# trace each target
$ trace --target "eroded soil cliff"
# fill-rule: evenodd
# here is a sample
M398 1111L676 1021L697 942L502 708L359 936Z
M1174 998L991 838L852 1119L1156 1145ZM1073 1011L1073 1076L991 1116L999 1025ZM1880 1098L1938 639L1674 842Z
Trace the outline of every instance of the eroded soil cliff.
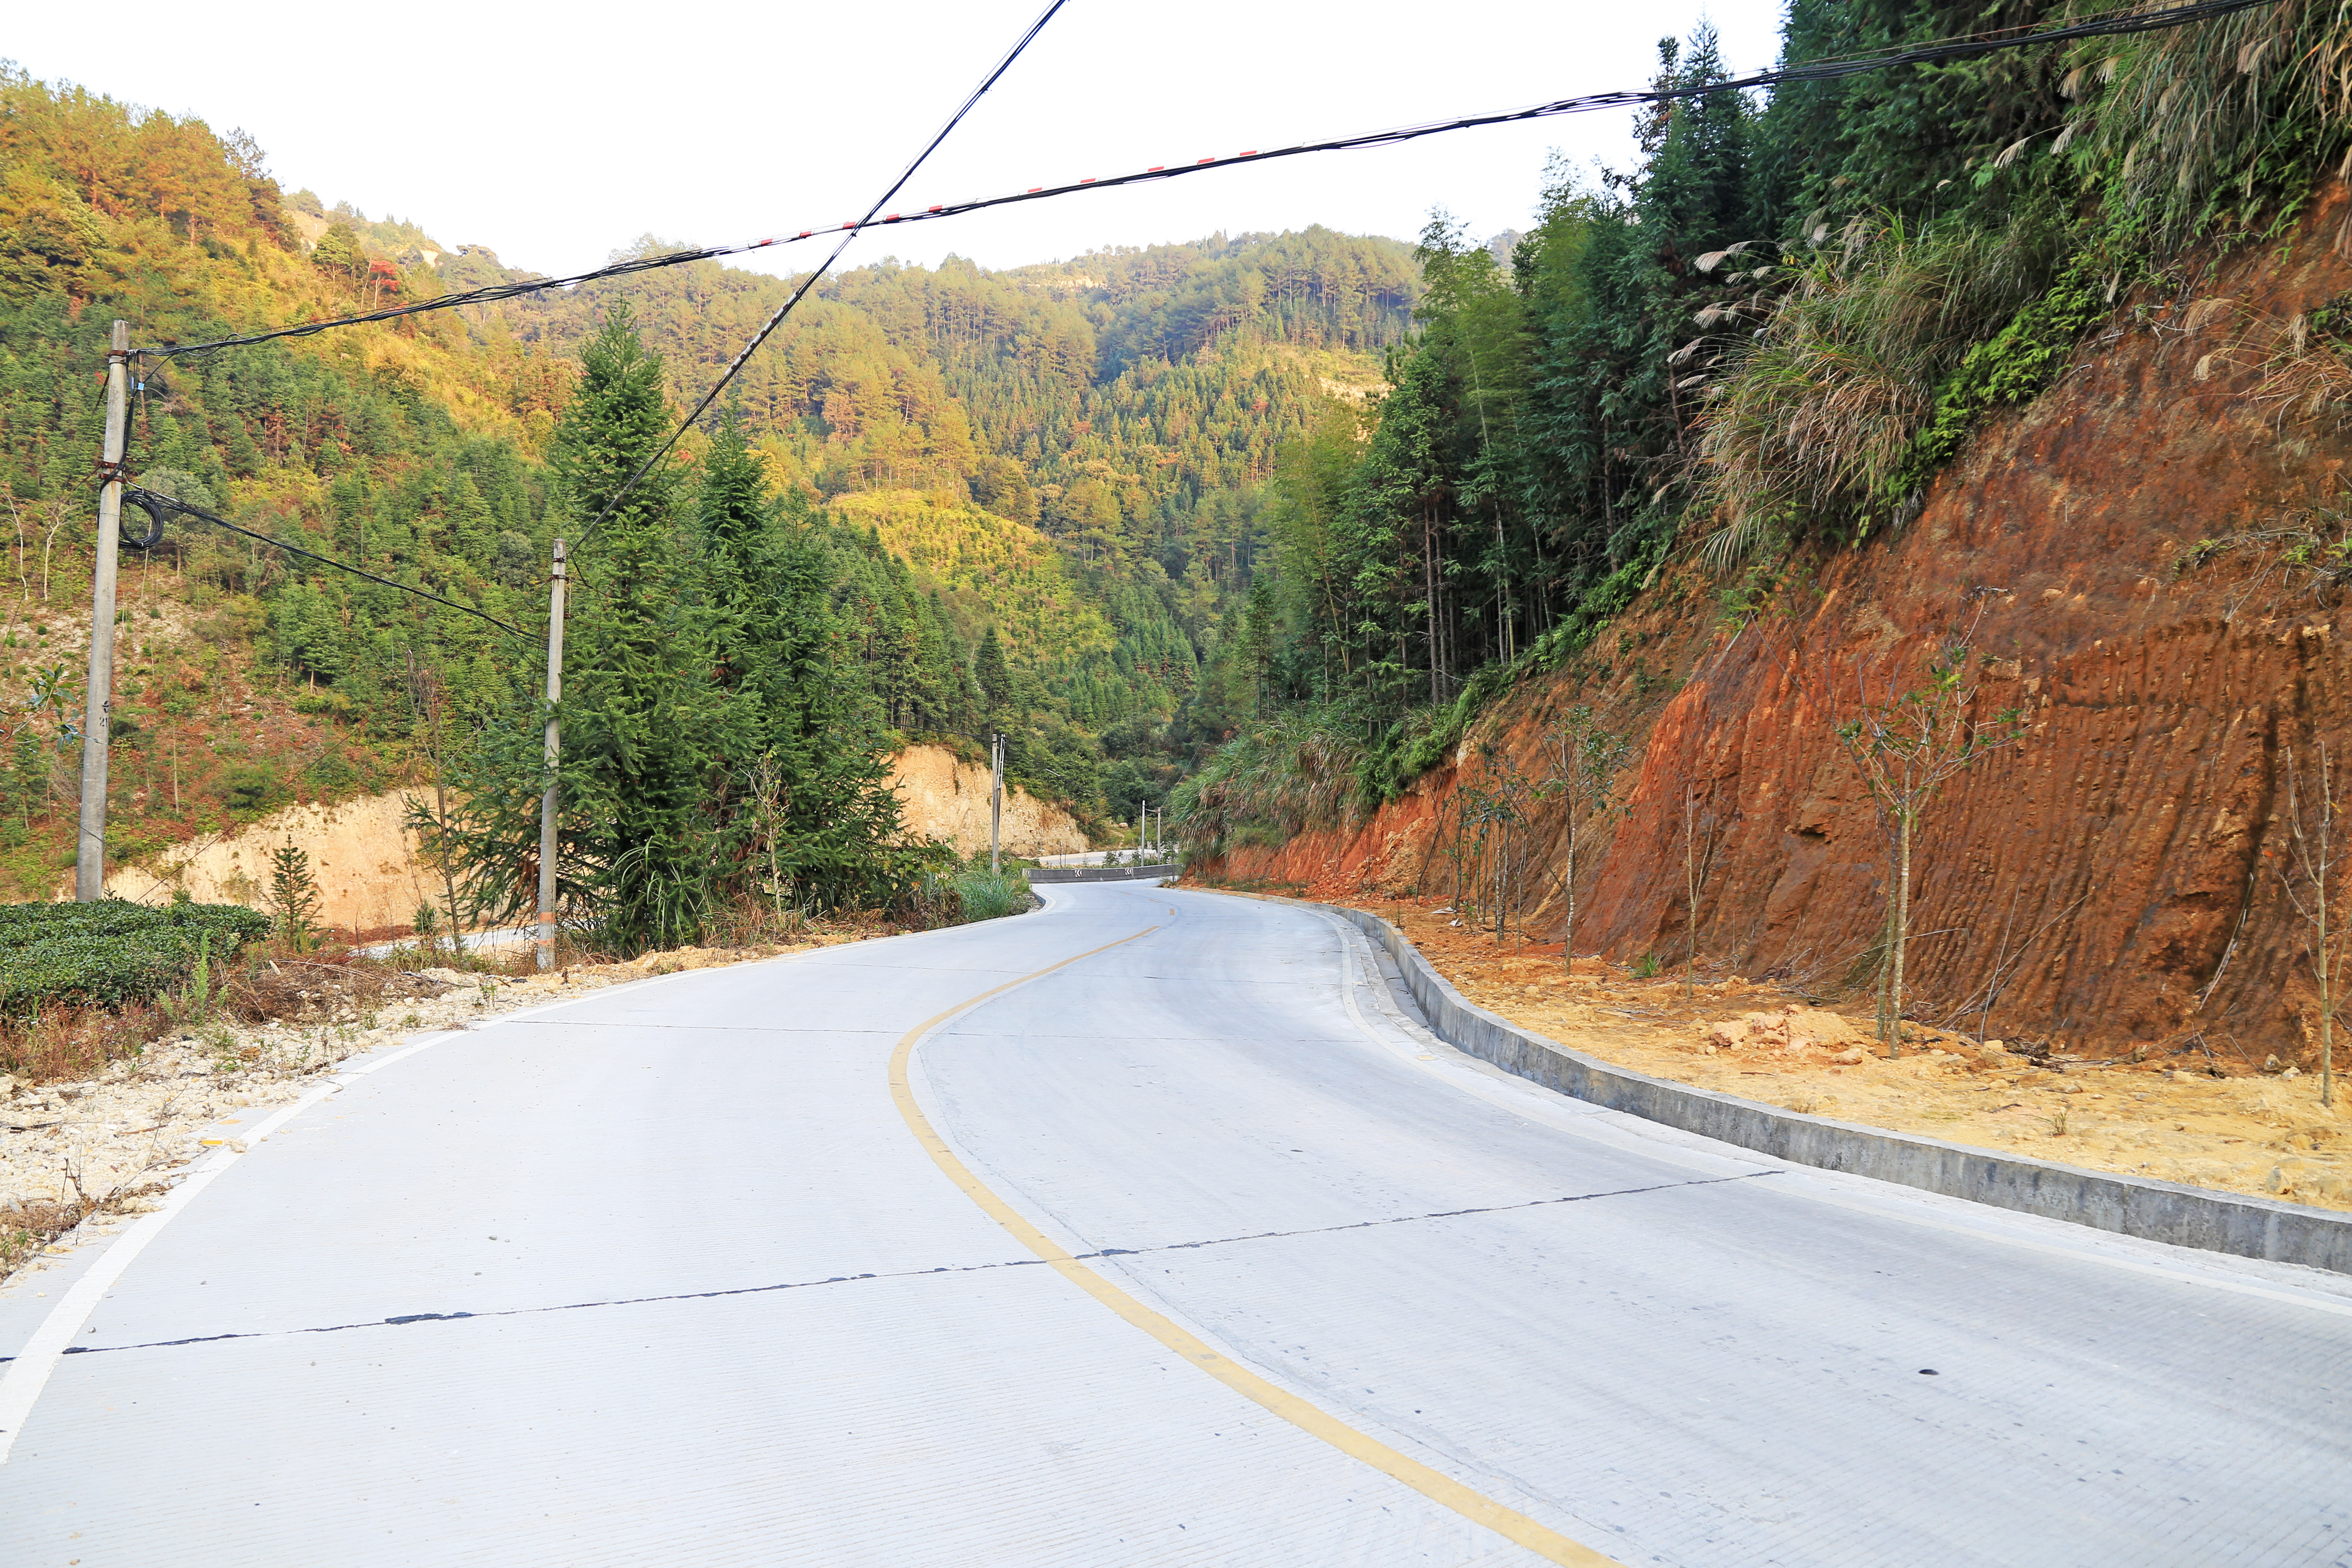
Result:
M915 834L944 839L966 855L987 850L989 844L989 769L983 764L963 762L943 747L917 744L892 759L892 784L906 803L905 822ZM1080 851L1089 847L1083 830L1067 813L1010 784L1005 789L999 842L1004 853L1024 857Z
M333 804L289 806L241 829L203 837L110 873L109 892L134 901L160 904L183 889L197 900L268 908L271 853L289 843L305 852L320 900L319 922L342 931L407 930L418 906L441 895L437 875L421 858L405 819L415 792L397 790ZM915 746L892 760L892 784L906 803L905 820L914 834L945 839L968 855L988 846L988 772L937 746ZM1087 848L1085 834L1065 811L1008 786L1002 827L1002 846L1010 854L1031 856ZM59 883L57 896L70 897L70 877Z
M2314 423L2261 395L2263 369L2242 346L2249 322L2289 323L2352 287L2352 268L2328 246L2347 215L2340 188L2291 242L2206 265L2179 289L2131 300L2082 344L2060 382L2026 408L1988 421L1901 532L1853 548L1801 552L1770 593L1735 615L1720 581L1688 564L1668 573L1569 668L1518 686L1443 768L1364 823L1269 849L1237 849L1210 874L1350 889L1444 885L1455 787L1495 768L1546 778L1543 731L1574 703L1591 702L1638 744L1625 814L1579 881L1578 951L1677 959L1695 927L1701 957L1748 975L1866 985L1888 882L1881 826L1833 731L1864 681L1913 685L1927 656L1956 635L1973 643L1981 712L2021 709L2026 737L1953 782L1927 816L1916 856L1912 959L1916 1017L1982 1020L1992 1033L2102 1054L2189 1055L2238 1070L2313 1059L2316 1014L2304 921L2284 894L2290 755L2309 797L2319 752L2352 763L2352 717L2343 676L2352 616L2282 529L2341 541L2347 436L2331 416ZM1551 878L1536 875L1529 929L1558 941L1561 903ZM1540 808L1530 837L1539 866L1559 867L1558 809ZM1685 847L1706 866L1695 913L1685 891Z
M269 908L270 857L288 844L304 852L319 897L318 923L344 932L407 928L416 909L442 894L437 877L418 856L416 837L404 826L415 792L396 790L331 804L299 805L282 809L240 829L207 835L110 872L105 882L110 894L133 901L160 905L183 889L198 902L236 903L264 910ZM71 897L70 876L59 882L57 897Z

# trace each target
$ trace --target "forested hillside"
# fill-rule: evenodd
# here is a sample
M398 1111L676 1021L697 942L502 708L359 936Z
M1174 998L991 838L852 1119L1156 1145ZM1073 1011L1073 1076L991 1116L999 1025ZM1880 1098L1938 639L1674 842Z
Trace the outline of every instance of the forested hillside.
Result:
M2340 770L2352 733L2343 679L2352 395L2351 35L2341 8L2282 0L2176 28L1845 77L1755 100L1727 92L1707 34L1664 48L1661 79L1697 91L1645 123L1640 160L1601 179L1559 177L1507 267L1442 223L1424 237L1423 326L1371 422L1340 410L1281 467L1255 724L1180 788L1175 816L1204 872L1443 902L1457 921L1636 966L1788 982L1813 998L1869 997L1890 1054L1914 1024L2184 1073L2312 1075L2324 1106L2344 1020ZM1796 0L1785 44L1791 58L1859 53L2079 14L2039 5L1981 11Z
M1035 709L1092 730L1139 718L1176 719L1175 750L1225 733L1236 719L1224 687L1201 694L1198 667L1221 656L1224 614L1244 594L1265 542L1266 483L1280 451L1302 438L1326 402L1358 400L1380 387L1380 355L1407 338L1419 270L1407 247L1313 230L1115 253L992 274L953 260L936 272L887 263L854 271L793 317L733 384L746 428L780 484L816 499L868 498L842 512L881 525L887 544L913 563L920 589L945 592L967 661L996 594L1034 630L1004 637L1011 667L1036 677ZM514 336L562 360L616 298L625 298L683 398L697 397L788 290L784 280L700 263L515 306ZM973 574L990 555L1034 564ZM1114 815L1130 815L1138 795L1106 800ZM1066 591L1087 606L1074 615L1057 603ZM638 253L674 248L647 237ZM1067 796L1042 772L1033 782ZM1037 532L1056 548L1038 555Z
M2098 322L2191 288L2211 258L2290 233L2341 147L2342 29L2301 0L2280 0L2195 28L1853 76L1760 98L1729 91L1711 33L1660 43L1656 82L1685 95L1646 114L1626 167L1556 173L1530 229L1504 244L1433 216L1416 247L1311 229L1098 254L1007 271L876 262L827 280L647 483L650 510L582 546L583 731L605 701L607 776L582 778L579 800L642 784L640 744L677 744L657 817L670 869L751 863L753 784L808 810L825 792L773 770L1006 731L1013 776L1103 824L1157 801L1229 735L1179 802L1197 846L1285 833L1380 804L1444 761L1499 695L1542 674L1667 686L1620 619L1643 593L1701 580L1727 628L1786 606L1834 560L1896 539L1987 418L2040 396ZM258 346L141 362L130 465L152 488L510 623L521 635L186 522L130 570L116 832L125 855L306 796L426 777L456 783L472 817L448 824L488 910L521 885L549 544L602 510L615 463L701 392L788 290L786 281L702 261L562 292ZM0 446L14 534L0 872L30 894L65 863L102 321L122 313L141 342L184 341L519 277L486 249L445 252L423 226L278 192L251 139L11 74L0 100ZM2214 363L2264 365L2285 419L2326 418L2342 363L2333 307L2272 329L2250 315ZM1790 58L1867 51L1974 29L1975 14L1801 0L1786 24ZM571 843L577 897L649 854L650 838L596 841L583 825ZM629 694L693 702L639 736ZM592 344L617 381L583 404ZM2058 21L2063 7L2022 5L2001 26Z
M1633 162L1599 174L1560 166L1507 262L1441 216L1423 234L1419 331L1390 361L1393 390L1372 409L1330 402L1281 465L1268 521L1275 567L1251 613L1251 707L1275 727L1213 766L1190 800L1198 838L1282 831L1386 799L1447 755L1473 717L1516 680L1569 666L1631 674L1642 659L1598 634L1677 563L1705 565L1728 625L1745 624L1836 551L1875 548L1917 516L1927 489L1990 413L2032 401L2119 303L2189 291L2217 253L2282 239L2329 179L2348 137L2341 76L2352 43L2334 9L2284 0L2183 29L1858 74L1759 96L1704 90L1728 75L1710 29L1660 42L1654 85L1692 95L1644 112ZM1999 27L2053 26L2074 15L2065 4L1901 6L1867 0L1795 0L1783 30L1787 60L1847 57ZM2336 385L2345 353L2327 313L2290 333L2307 391ZM2221 356L2262 363L2279 348L2266 338Z
M1244 714L1234 631L1263 551L1267 476L1330 397L1359 400L1381 386L1381 354L1407 339L1420 272L1408 247L1312 230L1100 255L998 274L953 261L935 272L887 262L844 273L807 303L730 389L724 423L690 433L664 474L655 555L686 600L713 593L712 442L741 441L752 466L734 479L763 552L791 545L790 589L751 575L800 605L821 584L818 635L787 659L838 699L805 721L861 756L932 737L977 753L989 729L1007 731L1012 776L1099 824L1129 819ZM667 411L695 399L787 291L786 281L701 262L607 285L298 340L139 363L129 464L143 484L282 540L474 607L523 635L184 521L127 570L110 851L117 859L249 819L286 802L436 778L486 787L530 719L551 540L581 525L577 417L583 353L622 310ZM0 471L10 504L12 585L0 672L8 766L0 810L0 880L17 896L44 894L71 858L70 832L104 322L120 313L138 343L188 342L520 277L479 247L451 253L420 226L278 191L250 138L10 73L0 92ZM592 619L617 585L597 539L577 556L581 612ZM715 800L742 792L748 758L701 758ZM700 631L743 612L688 602Z

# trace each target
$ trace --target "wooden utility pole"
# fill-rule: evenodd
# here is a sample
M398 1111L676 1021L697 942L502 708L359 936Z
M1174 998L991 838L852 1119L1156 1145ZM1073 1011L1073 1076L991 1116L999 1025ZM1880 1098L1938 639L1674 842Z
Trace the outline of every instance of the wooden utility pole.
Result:
M103 479L98 507L96 551L83 743L76 888L77 901L92 902L103 898L110 725L110 695L122 480L121 468L127 444L129 323L117 319L112 324L107 363L106 415L100 468Z
M535 945L538 969L545 973L555 966L555 906L557 887L560 735L556 707L561 696L566 582L566 546L560 536L553 543L551 587L546 694L548 711L544 737L545 786L541 800L540 851L538 873L538 929Z
M999 850L1003 789L1003 734L992 734L991 857L990 861L992 877L1001 873Z

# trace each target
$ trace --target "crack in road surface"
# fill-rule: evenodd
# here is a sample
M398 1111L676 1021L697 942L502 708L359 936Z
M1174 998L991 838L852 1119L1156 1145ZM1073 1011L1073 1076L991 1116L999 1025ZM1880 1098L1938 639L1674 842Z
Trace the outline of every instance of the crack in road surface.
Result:
M226 1342L320 1334L423 1323L533 1316L589 1310L765 1294L862 1281L903 1279L1045 1266L1045 1259L1031 1258L966 1266L940 1266L927 1269L838 1275L823 1279L657 1295L477 1311L416 1312L344 1323L283 1330L237 1331L113 1345L66 1347L62 1355L91 1355L143 1349L173 1348ZM1285 1231L1264 1232L1132 1248L1112 1247L1071 1255L1079 1261L1118 1258L1265 1240L1315 1236L1459 1217L1503 1213L1747 1180L1781 1173L1767 1169L1738 1174L1538 1199L1514 1204L1461 1208ZM0 1356L0 1365L16 1358Z

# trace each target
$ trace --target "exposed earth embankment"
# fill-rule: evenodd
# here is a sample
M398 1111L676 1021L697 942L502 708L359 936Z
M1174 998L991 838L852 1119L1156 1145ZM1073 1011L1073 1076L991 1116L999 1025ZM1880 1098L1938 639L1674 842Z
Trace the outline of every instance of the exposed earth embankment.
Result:
M2331 417L2308 421L2268 394L2294 326L2352 288L2352 268L2331 246L2348 204L2339 186L2290 240L2188 268L2189 282L2119 302L2054 386L2022 410L1990 419L1899 533L1853 548L1799 550L1776 574L1727 584L1685 558L1560 670L1524 679L1485 716L1450 762L1365 820L1270 847L1236 847L1207 874L1300 885L1318 892L1446 887L1456 790L1497 771L1546 778L1545 731L1575 703L1591 703L1636 744L1624 816L1580 879L1578 950L1675 961L1695 929L1701 959L1811 985L1866 984L1888 885L1881 827L1834 731L1856 707L1859 680L1917 686L1926 658L1958 636L1969 639L1980 711L2021 710L2025 739L1954 780L1927 815L1914 859L1914 1014L2102 1055L2189 1057L2239 1071L2314 1062L2317 1005L2304 952L2309 930L2286 895L2289 760L2302 769L2306 809L2319 749L2352 760L2352 715L2343 675L2352 625L2332 576L2347 535L2341 474L2352 443ZM1529 929L1559 939L1559 887L1533 877ZM1535 864L1560 865L1559 811L1542 806L1531 825ZM1685 851L1695 841L1699 889L1693 910Z
M271 853L289 844L303 852L320 897L318 922L339 931L366 931L407 928L418 905L438 899L437 882L404 823L415 792L399 790L332 804L288 806L242 828L206 836L110 872L108 891L131 901L161 904L184 889L194 900L268 908ZM988 770L937 746L917 745L892 760L892 784L906 804L905 821L916 836L943 838L966 855L987 849L989 832ZM1085 833L1066 811L1008 784L1000 838L1005 852L1031 857L1087 848ZM58 897L71 897L70 879L55 889Z
M106 884L110 894L135 902L160 905L182 889L199 903L232 903L268 910L272 853L289 845L303 852L320 900L316 921L335 930L362 931L408 926L416 909L440 896L434 873L417 855L417 839L404 826L414 792L397 790L332 804L295 805L238 829L207 835L110 872ZM58 898L72 897L69 877L56 891Z
M943 747L917 744L899 753L892 762L892 784L906 803L905 820L914 833L946 840L965 855L985 851L989 844L989 771L985 765L962 761ZM1026 857L1082 851L1089 847L1084 832L1068 813L1009 784L1005 789L999 842L1006 853Z

